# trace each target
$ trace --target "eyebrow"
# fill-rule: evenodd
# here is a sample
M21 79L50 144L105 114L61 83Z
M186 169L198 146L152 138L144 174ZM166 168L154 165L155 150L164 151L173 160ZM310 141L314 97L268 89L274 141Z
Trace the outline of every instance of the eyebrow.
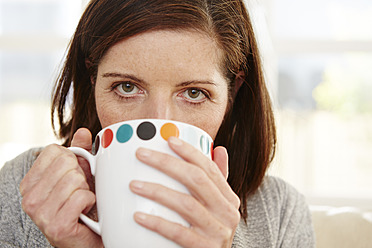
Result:
M119 73L113 72L103 73L102 77L107 78L125 78L133 80L146 85L149 84L145 82L145 80L139 78L131 74ZM201 84L208 85L217 86L216 83L206 80L192 80L188 81L182 82L176 85L178 87L183 87L188 86L194 84Z
M216 84L214 82L202 80L201 81L197 80L193 80L189 81L183 82L179 84L177 84L177 86L182 87L188 86L194 84L210 85L216 86Z
M112 72L107 72L109 73L104 73L102 76L102 77L107 78L122 78L122 79L124 78L131 79L131 80L139 82L143 84L147 84L144 80L137 77L131 74L127 74Z

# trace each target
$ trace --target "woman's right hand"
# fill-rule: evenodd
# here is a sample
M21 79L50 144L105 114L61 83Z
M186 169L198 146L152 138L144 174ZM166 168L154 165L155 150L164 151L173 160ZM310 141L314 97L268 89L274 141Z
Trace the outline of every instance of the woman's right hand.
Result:
M95 195L90 189L90 185L92 181L92 177L90 173L89 164L83 158L77 158L70 150L58 145L48 145L41 153L33 165L20 184L20 192L23 197L22 204L23 209L44 234L50 243L56 247L103 247L101 237L94 233L86 226L78 221L80 213L87 213L95 203ZM72 142L72 146L80 147L89 150L91 149L91 134L89 130L82 128L75 133Z

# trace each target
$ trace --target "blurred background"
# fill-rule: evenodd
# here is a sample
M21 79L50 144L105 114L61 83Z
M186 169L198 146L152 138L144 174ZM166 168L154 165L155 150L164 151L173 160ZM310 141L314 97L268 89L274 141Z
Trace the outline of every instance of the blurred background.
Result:
M265 74L274 103L278 130L278 148L276 158L269 172L288 181L307 197L309 203L314 205L351 206L372 209L372 1L368 0L246 0L253 19L265 67ZM79 0L0 0L0 167L7 161L29 148L57 142L52 131L50 121L50 93L65 53L67 45L87 1Z

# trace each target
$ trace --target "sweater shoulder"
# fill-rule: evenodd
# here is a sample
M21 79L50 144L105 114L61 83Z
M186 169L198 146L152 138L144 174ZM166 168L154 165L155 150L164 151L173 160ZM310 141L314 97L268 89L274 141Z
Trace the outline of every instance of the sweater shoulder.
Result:
M263 182L256 192L248 198L247 204L248 212L248 218L246 221L242 220L238 227L235 242L241 244L234 247L314 247L313 246L314 239L310 212L304 196L300 193L292 186L280 178L270 176L266 176ZM250 244L247 246L242 244Z
M21 154L12 160L6 162L0 171L0 245L1 247L10 245L12 247L45 247L46 241L38 229L27 215L22 209L21 203L22 197L19 191L19 185L22 180L31 167L42 149L40 148L33 148Z
M286 204L294 202L298 200L305 201L305 197L299 192L291 185L282 179L275 177L271 176L267 176L258 190L259 194L267 204L273 207L281 207Z
M39 154L40 154L42 148L33 148L24 152L13 159L5 163L0 172L0 181L3 182L11 180L13 184L15 182L21 183L20 182L29 170ZM3 184L2 187L4 186Z

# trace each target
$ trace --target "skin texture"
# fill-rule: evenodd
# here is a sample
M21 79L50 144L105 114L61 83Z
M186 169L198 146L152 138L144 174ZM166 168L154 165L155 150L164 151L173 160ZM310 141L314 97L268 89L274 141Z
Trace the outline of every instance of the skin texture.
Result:
M195 31L166 31L162 30L143 33L122 41L110 48L98 65L97 78L94 82L97 111L102 127L124 120L144 118L156 118L177 120L200 127L214 138L221 124L227 107L228 91L228 84L220 69L221 52L211 38ZM134 214L134 218L137 223L185 247L230 247L240 217L238 209L240 204L239 200L226 181L228 173L228 156L225 148L217 147L214 151L214 161L210 160L192 146L172 136L168 141L170 147L180 158L143 148L139 148L136 154L139 160L178 180L188 188L190 195L177 192L157 184L139 181L131 181L130 188L133 192L162 204L179 213L192 227L187 228L178 224L172 223L158 217L139 213ZM22 206L24 210L32 219L53 245L59 247L103 247L100 237L78 221L80 212L87 213L95 205L95 196L90 187L92 179L87 162L78 158L68 150L58 145L50 145L44 149L20 185L20 191L23 196ZM91 150L91 135L89 130L82 128L75 133L72 145Z
M215 138L216 134L223 119L226 110L228 94L226 81L219 69L220 58L222 53L210 38L200 33L194 32L187 32L155 31L141 34L120 42L109 49L98 66L97 81L93 82L95 86L97 113L103 127L125 120L147 118L171 119L185 122L201 128ZM124 94L120 84L116 89L111 89L119 83L129 83L136 87L132 92ZM188 95L193 88L205 91L211 99L201 94L194 100Z

